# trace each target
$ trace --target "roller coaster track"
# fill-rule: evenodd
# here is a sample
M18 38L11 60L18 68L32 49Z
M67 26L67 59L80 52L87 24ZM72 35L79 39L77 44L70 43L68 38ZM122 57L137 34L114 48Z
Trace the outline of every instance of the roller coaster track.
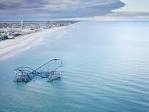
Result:
M62 67L63 63L61 59L53 59L41 65L35 69L33 69L30 67L19 67L16 69L15 70L16 78L15 76L15 81L18 82L24 82L26 83L30 81L36 77L45 78L49 79L48 80L48 81L52 81L61 77L61 72L57 70L61 67Z

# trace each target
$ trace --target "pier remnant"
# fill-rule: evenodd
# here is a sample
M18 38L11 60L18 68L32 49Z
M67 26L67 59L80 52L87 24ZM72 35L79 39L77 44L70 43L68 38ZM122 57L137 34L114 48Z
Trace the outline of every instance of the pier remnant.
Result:
M58 69L61 67L62 67L63 64L61 59L53 59L49 61L35 69L33 69L30 67L20 67L16 69L15 70L16 77L15 78L15 82L24 82L26 83L30 81L36 77L45 78L47 78L49 82L50 81L51 81L61 78L61 73Z

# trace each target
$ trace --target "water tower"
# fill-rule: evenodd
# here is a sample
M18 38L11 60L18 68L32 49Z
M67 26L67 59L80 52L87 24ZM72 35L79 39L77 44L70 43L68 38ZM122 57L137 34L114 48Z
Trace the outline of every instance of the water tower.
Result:
M23 20L21 20L21 30L23 30Z

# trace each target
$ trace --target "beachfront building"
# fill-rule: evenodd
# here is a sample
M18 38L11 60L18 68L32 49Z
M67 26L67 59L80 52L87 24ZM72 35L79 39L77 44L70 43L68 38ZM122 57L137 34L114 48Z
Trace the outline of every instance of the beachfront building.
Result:
M21 20L21 22L19 21L10 21L0 22L0 41L2 40L11 39L15 38L21 35L24 35L40 31L42 30L49 29L56 27L60 27L72 24L78 21L25 21Z

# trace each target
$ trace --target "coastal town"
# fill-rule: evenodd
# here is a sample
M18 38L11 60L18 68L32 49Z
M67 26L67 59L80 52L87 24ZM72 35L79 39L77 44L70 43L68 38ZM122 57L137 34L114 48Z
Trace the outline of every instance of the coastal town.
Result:
M50 29L56 27L60 27L69 25L78 22L76 21L26 21L20 20L22 21L0 21L0 41L4 40L13 39L14 39L23 35L25 35L41 31L46 29Z

